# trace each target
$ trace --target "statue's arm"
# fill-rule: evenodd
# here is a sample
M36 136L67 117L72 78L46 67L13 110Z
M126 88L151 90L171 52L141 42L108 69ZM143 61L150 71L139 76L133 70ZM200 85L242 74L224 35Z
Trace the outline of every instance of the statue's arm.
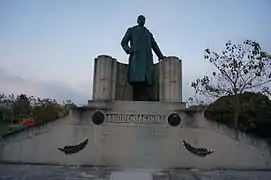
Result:
M151 37L151 42L152 48L155 53L158 57L160 59L162 59L164 57L160 49L153 36L152 34Z
M128 54L130 54L132 51L128 44L131 38L131 32L130 27L126 32L124 37L123 38L121 42L121 45L124 51Z

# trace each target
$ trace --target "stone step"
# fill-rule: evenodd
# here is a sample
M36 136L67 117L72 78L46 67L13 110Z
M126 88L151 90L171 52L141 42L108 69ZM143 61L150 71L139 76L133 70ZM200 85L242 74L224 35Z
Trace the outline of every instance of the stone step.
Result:
M110 179L111 180L152 180L153 178L151 173L147 172L137 172L129 171L131 172L127 171L123 171L119 172L112 172Z

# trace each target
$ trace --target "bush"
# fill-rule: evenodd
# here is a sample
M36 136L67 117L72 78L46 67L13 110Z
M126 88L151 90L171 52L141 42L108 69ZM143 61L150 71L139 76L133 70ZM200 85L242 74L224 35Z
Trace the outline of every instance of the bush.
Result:
M266 138L271 138L271 100L266 96L260 93L246 92L238 95L240 100L240 116L238 122L238 129L244 132L252 133L258 136ZM208 106L204 114L207 119L217 121L218 123L222 123L232 128L234 127L233 103L233 96L223 96Z

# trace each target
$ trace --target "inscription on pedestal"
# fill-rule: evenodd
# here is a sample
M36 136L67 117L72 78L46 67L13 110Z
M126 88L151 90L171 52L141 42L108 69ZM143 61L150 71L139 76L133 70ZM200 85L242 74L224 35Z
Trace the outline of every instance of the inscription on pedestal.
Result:
M106 123L119 123L136 124L148 124L161 125L166 123L166 115L154 115L136 114L117 114L109 113L111 114L106 114Z
M153 137L165 137L166 136L166 132L164 128L155 127L151 127L149 128L148 129L148 136Z

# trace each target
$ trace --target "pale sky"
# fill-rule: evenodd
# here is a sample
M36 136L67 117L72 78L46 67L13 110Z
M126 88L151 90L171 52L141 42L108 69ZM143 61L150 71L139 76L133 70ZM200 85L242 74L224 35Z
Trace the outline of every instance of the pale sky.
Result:
M0 0L0 92L7 93L25 93L30 95L55 98L59 100L70 99L80 104L85 103L91 98L93 71L94 58L101 54L109 55L124 63L129 59L120 46L120 42L127 28L136 25L136 17L142 13L146 18L146 27L152 32L162 51L165 56L176 56L182 59L183 67L183 96L185 100L194 93L190 86L191 82L197 78L211 73L212 66L203 58L203 53L206 48L210 48L216 51L220 51L228 40L238 43L246 39L255 40L260 43L263 49L271 53L271 0L265 0L153 0L139 0L135 1L127 0ZM158 57L154 56L154 60L156 63Z

